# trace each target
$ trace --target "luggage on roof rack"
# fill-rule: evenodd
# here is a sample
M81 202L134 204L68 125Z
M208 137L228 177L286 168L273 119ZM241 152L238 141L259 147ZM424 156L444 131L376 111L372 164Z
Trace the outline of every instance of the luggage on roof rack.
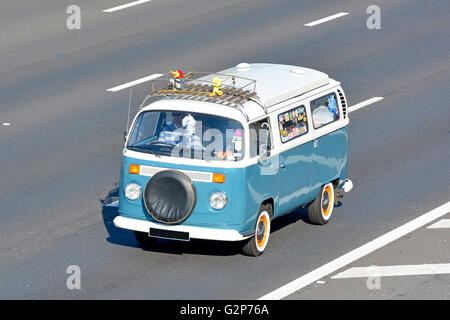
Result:
M218 73L194 72L190 72L184 75L179 69L152 80L152 92L146 97L141 105L142 108L146 101L151 97L157 96L211 102L227 105L239 109L248 119L248 116L241 104L246 101L251 100L257 103L267 112L265 105L261 102L256 92L256 80L238 76ZM162 82L167 82L167 85L162 87L161 89L157 89L155 85L155 81ZM236 85L239 80L240 85ZM197 78L193 77L200 76Z
M190 72L185 76L177 78L176 76L172 77L168 73L165 77L161 77L152 80L152 95L166 95L170 94L188 96L199 96L217 99L232 103L240 103L245 100L256 95L256 80L246 78L234 75L229 75L217 73L195 72ZM166 87L162 89L155 89L154 82L157 81L167 81L168 83ZM180 90L176 88L176 81L183 81L183 86ZM238 87L236 83L237 78L238 79L245 84ZM222 94L214 94L215 90L213 89L219 89ZM193 78L196 76L202 76L198 78Z

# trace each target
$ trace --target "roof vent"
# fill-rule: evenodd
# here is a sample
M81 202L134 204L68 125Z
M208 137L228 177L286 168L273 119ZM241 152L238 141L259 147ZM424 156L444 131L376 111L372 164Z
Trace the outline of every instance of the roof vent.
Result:
M241 63L237 65L236 68L237 70L242 71L246 71L250 69L251 65L247 63Z
M339 99L340 98L343 111L343 114L344 120L347 116L347 106L344 94L341 90L338 89L337 91L339 95Z
M299 68L294 68L290 70L292 71L291 72L292 74L301 76L305 75L305 71L303 69Z

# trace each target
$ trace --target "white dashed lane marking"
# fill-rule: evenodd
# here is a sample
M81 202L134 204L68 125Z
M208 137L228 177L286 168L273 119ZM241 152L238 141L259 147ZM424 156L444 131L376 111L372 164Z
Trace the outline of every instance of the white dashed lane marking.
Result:
M375 277L403 276L422 275L450 274L450 264L446 264L433 264L411 265L380 266L360 267L351 268L330 278L332 279L364 278Z
M446 228L450 228L450 219L443 219L428 227L426 228L429 229L435 229Z
M341 12L318 20L308 23L303 26L306 26L311 27L328 21L336 19L349 14L348 12Z
M103 12L108 13L116 12L117 11L128 8L134 6L149 2L152 0L138 0L140 1L136 1L122 5L115 7L109 9L103 10Z
M383 100L383 97L374 97L369 99L352 106L349 107L348 110L349 113L365 107L370 105L381 100Z
M164 75L162 74L152 74L152 75L123 84L106 90L106 91L115 92L134 86L160 77Z

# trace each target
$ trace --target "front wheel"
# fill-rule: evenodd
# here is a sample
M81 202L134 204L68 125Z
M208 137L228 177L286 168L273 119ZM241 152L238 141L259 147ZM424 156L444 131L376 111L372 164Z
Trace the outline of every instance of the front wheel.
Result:
M335 188L331 182L323 186L315 200L309 204L307 209L309 221L314 224L321 225L326 224L329 220L333 212L334 205L335 199Z
M248 239L242 249L244 254L250 256L258 256L262 254L265 250L267 246L269 239L271 227L271 216L273 212L272 206L269 204L260 206L257 221L255 227L255 235Z

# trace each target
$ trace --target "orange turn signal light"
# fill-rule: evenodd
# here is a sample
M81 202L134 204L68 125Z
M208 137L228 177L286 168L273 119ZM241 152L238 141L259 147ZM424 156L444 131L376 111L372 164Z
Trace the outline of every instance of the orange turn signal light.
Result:
M224 174L220 174L214 173L213 176L213 182L216 183L224 183L225 179L225 175Z
M140 165L130 165L129 169L129 173L132 174L139 174L140 172Z

